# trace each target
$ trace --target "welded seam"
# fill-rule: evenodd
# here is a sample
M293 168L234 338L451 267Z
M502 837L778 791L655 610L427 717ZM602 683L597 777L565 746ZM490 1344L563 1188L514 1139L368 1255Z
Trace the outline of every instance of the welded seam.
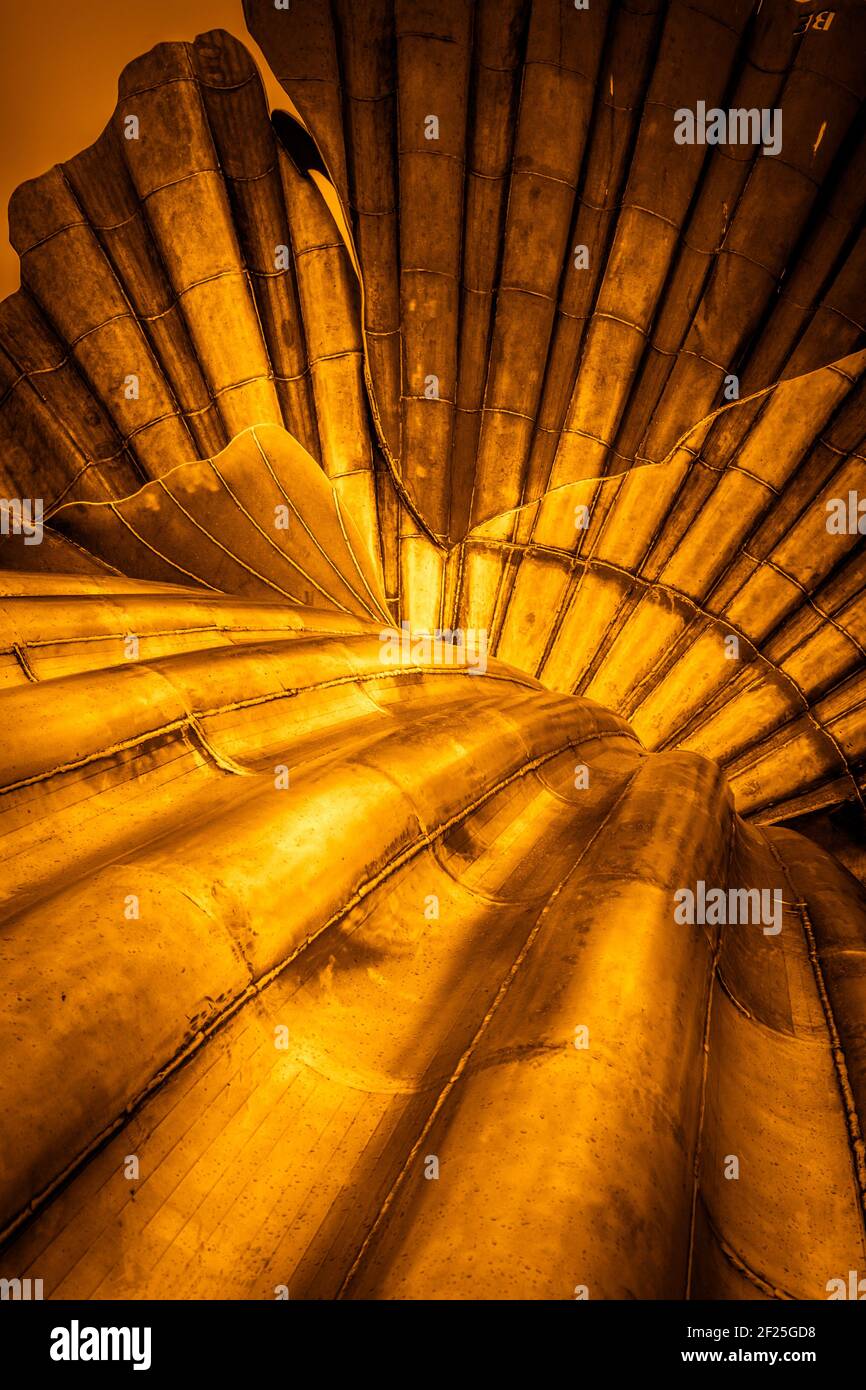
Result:
M139 630L135 633L142 641L167 637L219 635L232 637L239 633L250 633L266 640L267 645L302 640L309 636L329 638L352 638L367 634L351 628L321 628L302 626L292 628L259 626L251 624L206 623L198 626ZM25 642L0 649L0 656L14 654L17 646L24 655L44 649L73 647L85 644L124 641L130 630L128 626L126 632L98 632L30 639ZM169 655L201 654L209 648L197 647L178 651ZM10 597L4 601L29 601L30 595ZM127 616L134 616L125 610Z
M252 435L258 451L275 485L300 523L305 533L315 548L341 581L354 593L334 560L321 544L317 536L299 510L295 501L289 497L274 470L269 457L257 434L257 426L252 426ZM374 599L375 607L379 605L358 565L354 554L349 547L352 558L368 591ZM337 496L336 490L323 470L323 475L330 484L333 498ZM366 610L367 605L356 595ZM344 531L344 537L348 546L348 539ZM362 469L363 474L371 471Z
M728 983L720 967L717 965L715 971L716 977L723 992L737 1011L744 1017L749 1020L753 1020L754 1016L750 1011L737 997Z
M799 1301L794 1294L772 1283L754 1269L731 1247L718 1230L704 1204L704 1216L718 1248L724 1257L737 1272L757 1289L771 1299L779 1301Z
M343 1298L409 1173L413 1163L436 1119L467 1067L474 1051L506 995L532 947L552 907L625 797L640 768L631 773L617 797L539 914L517 957L501 982L493 1001L461 1056L450 1078L442 1090L383 1201L376 1216L336 1294L337 1299Z
M384 616L386 623L391 624L391 616L374 593L360 564L349 536L338 492L334 487L333 496L334 506L343 539L355 568L379 615ZM369 470L358 470L364 473L369 473ZM384 569L382 579L384 589ZM371 559L375 558L371 554Z
M510 784L571 749L579 748L581 743L571 739L560 747L529 761L501 779L462 810L431 831L425 831L383 866L380 871L362 883L351 897L322 924L270 970L251 982L169 1059L122 1111L92 1139L65 1168L30 1200L0 1231L0 1250L80 1173L85 1166L182 1067L196 1056L206 1043L227 1025L246 1003L262 994L306 950L353 911L367 896L407 863L470 816ZM571 873L603 827L604 821L585 846Z
M91 505L103 505L108 507L112 513L142 547L173 570L191 580L196 584L213 593L222 596L224 592L203 578L167 557L136 530L120 509L124 502L130 499L126 498L120 501L103 504L77 503L66 503L59 510ZM296 603L296 599L290 598L290 603Z
M80 758L0 787L0 797L23 788L75 770L134 748L143 746L170 733L188 729L191 722L331 688L393 679L397 672L389 670L364 673L355 673L302 687L290 688L202 710L198 710L139 735L85 755ZM417 667L399 667L399 675L437 675L478 679L466 668ZM528 678L524 681L515 676L492 672L485 674L484 679L498 681L538 692L538 686ZM617 731L618 736L629 737L627 730ZM630 735L638 742L637 735Z
M693 1179L689 1229L687 1270L684 1297L688 1301L691 1297L697 1210L697 1205L700 1192L700 1179L703 1145L707 1086L709 1071L710 1040L715 990L724 932L719 929L713 946L709 974L706 1010L702 1042L702 1062L699 1109L693 1166ZM726 861L726 881L730 882L731 870L737 837L736 822L732 822L727 848Z
M609 561L575 555L545 547L556 562L566 564L572 574L580 570L581 579L585 578L593 567L609 571L642 588L641 598L660 593L691 610L693 615L701 618L729 635L734 634L751 648L754 660L767 668L794 692L802 707L800 713L808 719L818 735L830 744L838 758L838 773L847 779L857 800L866 808L866 800L842 746L828 726L820 720L808 695L782 665L767 655L743 629L701 605L689 595L661 582L649 580ZM631 591L625 595L600 640L593 659L581 678L581 682L592 676L612 649L622 630L621 611L632 597ZM654 751L667 751L704 726L699 712L684 721L657 746ZM577 592L572 584L562 602L565 606L562 622L575 601ZM629 717L633 717L645 699L640 686L633 692L641 697L630 708ZM718 699L730 683L740 678L741 672L737 672L723 683L712 699ZM485 541L474 544L520 549L511 542ZM741 756L753 753L756 761L760 756L761 744L753 744ZM686 624L677 644L683 646L688 628ZM656 670L670 654L662 652L656 664ZM776 728L776 733L794 721L793 717Z
M710 1038L718 965L722 944L722 933L720 930L713 951L709 975L707 1003L702 1042L702 1063L699 1110L697 1122L697 1133L693 1163L693 1177L688 1244L688 1258L684 1298L690 1301L694 1268L694 1253L698 1197L700 1192L700 1179L706 1107L706 1097L709 1066Z
M828 1032L831 1055L845 1119L849 1151L859 1202L861 1233L866 1241L866 1149L842 1042L821 962L807 902L795 900L803 930L808 954ZM792 892L793 887L787 865L769 834L761 831L762 836Z
M189 719L184 728L184 735L187 741L222 771L244 776L255 776L253 768L245 768L226 755L220 753L210 741L194 715Z
M266 533L239 498L218 468L214 460L209 460L211 468L234 504L254 529L266 542L282 562L286 563L300 575L305 583L308 583L324 597L329 600L342 612L348 612L348 607L303 568L291 555L288 551L284 550ZM372 616L371 611L365 602L344 577L340 576L343 583L363 610Z
M29 682L34 683L38 683L38 678L33 669L30 663L27 655L26 646L19 645L18 643L12 643L11 652Z

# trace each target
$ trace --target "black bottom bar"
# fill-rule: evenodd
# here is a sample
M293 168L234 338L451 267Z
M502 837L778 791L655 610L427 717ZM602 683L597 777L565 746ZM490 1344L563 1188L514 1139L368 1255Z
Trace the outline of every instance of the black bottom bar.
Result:
M452 1382L456 1370L471 1374L466 1354L484 1364L484 1381L490 1384L499 1365L513 1383L527 1371L538 1386L565 1374L694 1371L710 1365L757 1367L770 1371L805 1365L826 1378L859 1363L866 1323L858 1302L841 1299L824 1302L653 1303L649 1302L499 1303L409 1302L40 1302L10 1301L0 1304L0 1332L6 1366L13 1357L22 1373L49 1374L53 1380L139 1373L161 1382L166 1375L254 1378L265 1369L308 1384L314 1375L330 1382L340 1373L429 1384L438 1370Z

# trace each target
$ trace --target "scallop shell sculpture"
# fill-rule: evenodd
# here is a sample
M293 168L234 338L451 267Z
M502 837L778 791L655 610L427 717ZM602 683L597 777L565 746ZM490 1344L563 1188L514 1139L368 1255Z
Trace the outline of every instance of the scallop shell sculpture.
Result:
M866 495L866 126L863 6L841 2L830 20L783 3L531 0L246 1L245 20L287 96L273 113L242 41L222 31L158 46L123 70L115 113L94 146L16 190L9 210L22 287L0 305L0 564L3 887L0 1104L15 1120L0 1139L0 1275L39 1278L54 1298L519 1298L814 1299L866 1258L866 892L861 884L866 764L866 564L857 501ZM677 142L679 111L776 112L782 144Z

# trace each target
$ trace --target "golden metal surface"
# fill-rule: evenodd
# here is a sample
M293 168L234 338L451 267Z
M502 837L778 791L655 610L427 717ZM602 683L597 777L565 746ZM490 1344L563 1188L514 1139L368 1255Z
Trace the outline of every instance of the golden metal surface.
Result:
M552 0L245 3L247 21L296 113L270 116L256 69L242 42L222 31L159 46L123 70L116 113L95 146L19 188L9 209L23 287L0 305L0 492L44 501L44 536L3 535L0 557L0 975L0 1277L38 1277L55 1298L826 1298L830 1281L866 1267L866 891L832 854L788 827L793 817L862 809L866 751L863 535L827 526L828 503L865 488L862 97L862 13L797 41L787 7L733 2L574 6ZM727 94L784 111L784 157L674 143L674 108Z

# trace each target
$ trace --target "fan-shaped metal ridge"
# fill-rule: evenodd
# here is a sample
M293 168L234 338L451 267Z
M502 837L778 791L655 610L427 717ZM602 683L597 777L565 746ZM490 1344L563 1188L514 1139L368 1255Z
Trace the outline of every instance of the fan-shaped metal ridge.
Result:
M287 93L286 112L269 113L253 59L224 31L158 46L123 70L115 115L95 145L17 190L9 214L23 285L0 305L0 492L44 507L44 532L0 539L0 845L2 1110L17 1122L0 1133L0 1274L42 1278L49 1297L369 1297L816 1298L866 1259L866 1070L863 1049L866 892L831 855L775 821L864 800L864 548L858 525L828 526L835 499L864 494L864 10L841 0L834 25L804 28L787 5L723 0L567 0L294 0L288 9L246 0L246 21ZM698 105L781 111L782 147L676 142L676 112Z

